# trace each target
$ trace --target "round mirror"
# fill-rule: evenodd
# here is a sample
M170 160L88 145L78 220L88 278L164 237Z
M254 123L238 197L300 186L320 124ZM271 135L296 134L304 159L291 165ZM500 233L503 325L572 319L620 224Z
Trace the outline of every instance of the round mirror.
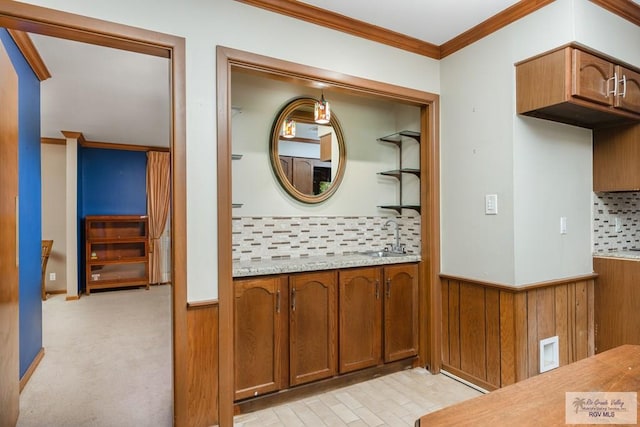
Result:
M270 143L270 158L275 175L286 192L298 201L312 204L324 201L334 193L341 182L345 169L346 157L344 139L342 131L335 113L331 112L329 123L319 124L314 121L314 109L318 100L306 97L293 99L279 113L272 127Z

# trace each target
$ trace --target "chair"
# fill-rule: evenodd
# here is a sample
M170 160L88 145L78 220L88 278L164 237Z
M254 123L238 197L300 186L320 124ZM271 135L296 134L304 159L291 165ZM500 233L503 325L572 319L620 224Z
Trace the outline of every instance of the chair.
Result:
M41 267L41 297L44 302L47 298L45 287L45 279L46 269L48 261L51 251L53 243L53 240L42 240L42 244Z

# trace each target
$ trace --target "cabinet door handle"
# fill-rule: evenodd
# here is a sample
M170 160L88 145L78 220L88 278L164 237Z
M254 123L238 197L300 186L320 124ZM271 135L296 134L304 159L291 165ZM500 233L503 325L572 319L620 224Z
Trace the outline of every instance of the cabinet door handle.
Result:
M627 82L626 75L623 75L621 80L618 82L622 83L622 90L619 94L622 98L626 98Z
M296 307L296 292L295 288L292 288L291 293L291 307L292 311L295 311Z
M380 286L379 280L376 280L375 285L375 295L376 299L379 299L379 284Z
M606 84L606 92L605 97L607 97L608 98L611 93L614 97L617 95L617 86L618 84L617 73L614 73L613 77L607 79ZM610 82L612 82L613 80L613 90L610 90Z
M388 299L390 297L391 289L391 279L389 278L387 278L386 283L386 295Z
M280 313L281 296L280 291L281 290L277 290L276 295L276 313Z

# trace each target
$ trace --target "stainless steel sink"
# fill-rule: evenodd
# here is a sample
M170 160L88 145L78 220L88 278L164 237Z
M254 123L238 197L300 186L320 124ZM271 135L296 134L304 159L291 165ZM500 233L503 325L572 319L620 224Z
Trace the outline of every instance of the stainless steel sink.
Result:
M405 256L408 254L404 253L397 252L393 252L386 250L372 250L370 251L366 251L361 253L363 254L372 257L396 257Z

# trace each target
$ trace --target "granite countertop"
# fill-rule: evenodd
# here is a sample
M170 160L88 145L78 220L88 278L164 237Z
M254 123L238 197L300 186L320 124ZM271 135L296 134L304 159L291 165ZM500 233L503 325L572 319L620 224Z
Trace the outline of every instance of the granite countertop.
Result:
M364 254L351 254L347 255L337 255L267 260L245 261L237 261L233 262L233 277L243 277L286 273L315 271L367 266L371 266L395 264L414 262L420 262L420 256L416 254L408 254L400 256L382 257L374 257Z
M640 251L622 250L618 250L616 251L606 252L602 252L594 253L592 257L605 258L613 258L633 260L640 261Z

